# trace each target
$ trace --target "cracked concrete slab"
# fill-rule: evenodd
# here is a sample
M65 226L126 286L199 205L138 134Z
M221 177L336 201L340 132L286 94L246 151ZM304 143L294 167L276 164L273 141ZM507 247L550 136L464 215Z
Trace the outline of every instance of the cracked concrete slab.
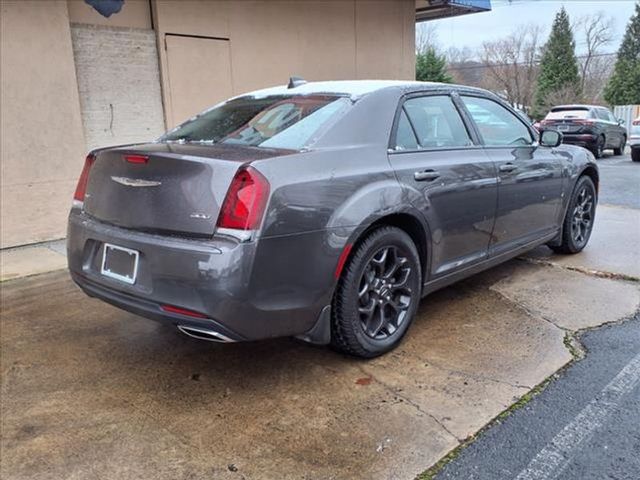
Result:
M474 433L530 389L572 359L563 342L564 333L552 325L530 315L498 294L476 287L491 279L486 274L426 298L406 340L396 351L363 365L363 369L376 379L417 404L422 410L431 414L460 440Z
M495 284L491 288L523 307L536 316L541 317L564 329L575 330L592 327L631 316L640 308L640 285L633 282L626 282L597 277L556 267L542 267L538 265L525 264L513 269L512 273Z
M526 255L531 258L551 262L558 265L623 275L640 280L640 248L638 248L638 239L640 239L640 210L614 206L598 205L594 227L588 246L581 252L575 255L561 255L555 254L547 247L539 247Z
M2 478L151 478L158 479L194 478L246 479L413 478L571 359L563 344L563 329L584 325L570 322L585 314L584 305L574 300L582 287L597 300L631 292L627 283L596 278L555 267L532 265L518 259L434 294L423 301L405 342L393 353L369 362L353 359L287 339L247 344L217 345L184 337L174 330L140 318L84 296L62 271L3 283L1 320L2 410ZM560 303L556 317L544 309L546 301ZM543 293L550 295L545 301L536 298Z

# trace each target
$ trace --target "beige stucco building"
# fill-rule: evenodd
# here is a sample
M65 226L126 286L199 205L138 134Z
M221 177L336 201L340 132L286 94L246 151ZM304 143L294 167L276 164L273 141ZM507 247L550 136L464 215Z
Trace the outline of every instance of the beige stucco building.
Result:
M285 83L290 75L298 75L310 80L377 78L384 79L413 79L415 18L425 14L426 0L292 0L286 1L126 0L120 11L106 18L82 0L1 0L1 228L0 248L65 237L66 217L75 185L86 152L94 147L149 140L208 106L230 96L258 88Z

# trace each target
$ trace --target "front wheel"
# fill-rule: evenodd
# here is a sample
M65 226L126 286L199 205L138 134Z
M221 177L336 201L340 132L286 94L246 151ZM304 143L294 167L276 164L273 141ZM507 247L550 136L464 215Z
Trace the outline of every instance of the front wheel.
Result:
M562 237L560 245L549 246L555 251L559 253L572 254L580 252L584 249L588 242L593 228L597 198L595 187L592 180L587 176L581 176L577 182L570 200L563 224Z
M605 137L601 134L596 141L596 143L592 148L591 150L594 155L596 159L602 158L605 146Z
M386 353L394 348L399 344L413 319L421 297L421 270L419 256L415 245L409 235L397 227L385 226L372 231L356 247L342 273L332 303L332 346L345 353L359 357L370 358Z
M614 155L623 155L626 143L626 138L627 137L623 136L619 147L613 149Z

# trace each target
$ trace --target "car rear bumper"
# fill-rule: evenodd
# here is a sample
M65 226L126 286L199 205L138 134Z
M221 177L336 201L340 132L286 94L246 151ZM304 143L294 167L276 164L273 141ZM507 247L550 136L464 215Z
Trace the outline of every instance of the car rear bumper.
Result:
M85 293L123 309L148 318L178 326L215 332L213 340L228 341L254 340L274 337L300 335L312 329L322 310L330 301L332 288L331 275L324 281L316 281L315 288L305 289L305 282L295 276L306 271L299 258L292 258L293 262L298 262L298 273L280 273L268 266L287 250L277 238L248 242L220 236L212 239L191 239L163 236L125 229L103 223L74 207L69 217L67 239L68 264L72 278ZM140 252L138 272L134 285L101 275L101 265L105 242ZM310 240L304 236L295 237L288 241L305 243ZM303 245L302 249L309 259L307 246ZM289 247L290 256L296 256ZM164 310L168 305L171 311Z
M590 149L595 147L597 142L597 135L589 134L563 134L563 143L580 146Z

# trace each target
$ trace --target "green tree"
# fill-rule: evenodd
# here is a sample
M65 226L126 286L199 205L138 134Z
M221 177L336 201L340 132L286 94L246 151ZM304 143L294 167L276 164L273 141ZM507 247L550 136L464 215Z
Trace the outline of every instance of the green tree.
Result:
M436 50L432 47L427 47L424 52L416 54L416 80L421 81L425 81L449 83L453 81L452 77L448 74L446 67L446 58L437 54Z
M554 104L575 101L579 95L579 84L578 64L575 52L575 43L567 12L563 6L555 17L549 38L544 47L540 65L537 89L535 99L536 113L544 115L546 108Z
M604 92L604 98L609 104L614 105L640 104L640 3L636 3L635 8L635 12L627 26L623 40L618 52L613 74L609 80Z

